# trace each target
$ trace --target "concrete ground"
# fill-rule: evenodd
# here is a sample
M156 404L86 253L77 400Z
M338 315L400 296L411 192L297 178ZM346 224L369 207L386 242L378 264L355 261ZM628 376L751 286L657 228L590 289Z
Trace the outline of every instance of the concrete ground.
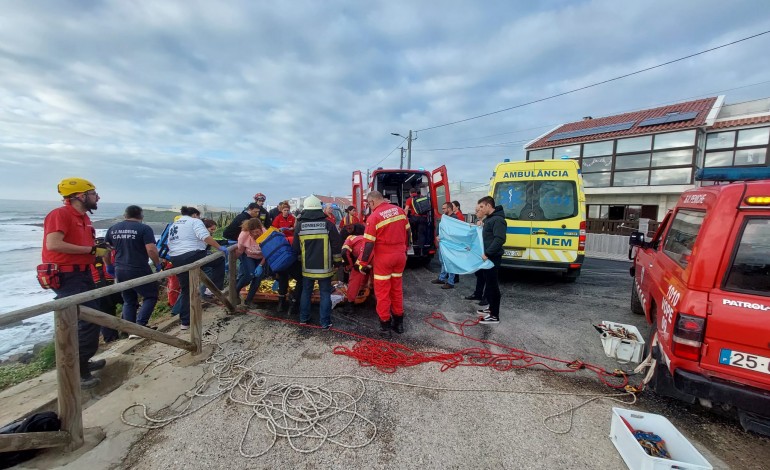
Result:
M326 442L314 453L301 453L292 449L286 439L279 438L273 447L264 422L255 417L241 447L246 454L269 450L261 457L248 458L240 455L241 441L254 410L221 396L196 412L159 429L149 431L124 424L120 412L133 403L146 403L151 413L170 405L180 394L194 386L210 366L204 362L210 353L194 358L164 345L150 344L123 355L122 361L134 361L123 385L97 401L93 399L84 414L88 445L68 456L49 450L24 468L112 469L117 468L466 468L537 468L566 467L612 469L625 467L608 436L613 405L661 414L671 420L715 468L762 468L770 459L768 439L743 432L737 424L700 408L643 393L635 405L620 404L609 399L598 399L576 409L570 422L569 413L544 421L548 416L585 402L588 398L564 394L612 394L590 371L564 375L539 369L500 371L487 367L461 367L441 372L437 363L414 366L385 374L332 351L336 345L352 346L356 339L344 333L305 328L252 315L225 316L221 308L206 311L208 353L219 343L225 353L253 350L267 384L282 383L322 385L329 379L307 377L350 375L378 381L345 379L324 386L354 395L364 393L357 405L359 415L337 439L342 445ZM600 339L592 325L604 320L633 324L644 330L644 319L629 313L630 281L627 262L588 260L576 284L564 284L554 275L505 271L501 283L504 294L500 325L467 327L464 333L524 350L569 360L578 359L612 369L623 366L603 354ZM442 290L430 283L438 267L409 269L405 274L406 333L393 339L415 350L449 352L480 345L474 341L434 329L424 321L436 310L454 322L474 318L476 305L460 298L472 292L474 276L464 276L455 290ZM376 335L377 316L366 306L351 314L334 313L334 328L365 336ZM305 447L318 441L294 440L296 446ZM342 418L330 423L332 429L341 429ZM372 437L376 426L376 434L369 445L353 449ZM140 421L133 411L126 415L128 421ZM434 388L414 388L406 383ZM109 366L101 373L110 374Z

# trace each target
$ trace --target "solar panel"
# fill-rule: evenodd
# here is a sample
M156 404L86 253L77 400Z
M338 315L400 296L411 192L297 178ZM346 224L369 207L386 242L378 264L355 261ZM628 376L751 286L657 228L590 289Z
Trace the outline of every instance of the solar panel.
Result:
M697 116L698 112L689 112L685 113L680 113L672 114L660 117L646 119L639 123L638 127L642 127L678 122L692 120Z
M586 136L618 131L627 130L634 126L636 121L630 121L621 123L595 127L560 133L555 134L549 137L546 141L552 141L578 137L582 137Z

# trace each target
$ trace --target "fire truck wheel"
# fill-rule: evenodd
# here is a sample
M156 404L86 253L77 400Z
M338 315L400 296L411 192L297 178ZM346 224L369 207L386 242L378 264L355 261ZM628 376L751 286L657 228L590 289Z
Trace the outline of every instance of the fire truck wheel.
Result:
M631 293L631 300L630 307L633 314L640 315L644 315L645 313L642 305L637 291L635 287L635 284L632 280L631 288L632 292Z

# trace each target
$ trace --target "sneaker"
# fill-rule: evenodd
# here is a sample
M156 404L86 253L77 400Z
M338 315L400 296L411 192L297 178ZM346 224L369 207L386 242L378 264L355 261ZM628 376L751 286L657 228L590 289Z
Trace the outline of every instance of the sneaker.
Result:
M138 335L134 334L130 334L128 337L129 340L135 339L139 339L142 338Z
M433 284L445 284L445 281L438 279L434 279L430 281Z
M486 316L490 314L491 312L490 308L481 308L483 309L479 309L475 312L479 315L484 315Z
M100 382L100 378L96 377L90 375L86 377L81 377L80 382L81 389L90 389L96 387Z
M453 289L455 286L451 284L446 283L440 288L445 289Z
M488 300L486 299L481 299L479 303L477 304L480 306L488 306L489 304Z
M497 324L499 323L499 319L498 317L494 317L490 315L488 315L478 322L481 324Z
M189 330L189 325L181 325L180 328L180 330Z
M333 327L333 324L331 323L325 326L321 326L322 329L329 329Z
M104 368L106 364L106 360L104 359L101 359L93 361L89 361L87 365L87 368L89 372L100 370Z
M472 294L464 297L465 300L481 300L481 297L479 297L475 295Z

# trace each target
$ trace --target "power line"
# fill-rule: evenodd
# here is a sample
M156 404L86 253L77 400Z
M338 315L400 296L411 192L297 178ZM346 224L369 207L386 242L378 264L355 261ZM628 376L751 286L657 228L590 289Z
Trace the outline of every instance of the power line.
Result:
M371 169L375 168L392 154L396 150L401 147L401 146L406 139L407 138L403 138L401 142L386 155L376 163L372 166L367 169Z
M483 114L459 120L429 127L417 130L416 132L422 132L469 121L497 114L566 95L625 78L662 67L710 52L758 37L770 33L770 30L762 32L711 48L669 61L653 66L642 69L605 80L546 97L519 104L514 106Z

